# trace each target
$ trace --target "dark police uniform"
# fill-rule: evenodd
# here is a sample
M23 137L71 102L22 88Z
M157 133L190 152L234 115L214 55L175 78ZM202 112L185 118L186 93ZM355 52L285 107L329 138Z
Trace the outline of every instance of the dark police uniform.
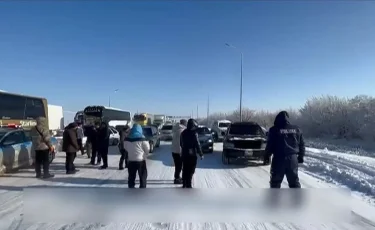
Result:
M272 154L273 156L271 167L270 188L280 188L285 174L290 188L301 188L298 175L298 164L303 163L303 159L305 154L305 145L301 129L297 126L289 124L289 116L286 111L282 111L275 117L274 126L270 128L268 135L268 140L266 148L266 154L265 161L268 162Z
M198 137L196 130L198 126L197 122L193 119L189 119L187 123L187 127L181 134L180 141L182 161L183 166L182 170L182 174L183 188L192 188L192 181L195 171L197 163L197 154L203 159L203 154Z

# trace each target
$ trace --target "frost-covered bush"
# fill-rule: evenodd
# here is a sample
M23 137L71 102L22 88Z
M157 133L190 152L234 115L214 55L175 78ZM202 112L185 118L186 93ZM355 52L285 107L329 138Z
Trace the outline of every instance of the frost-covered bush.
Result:
M299 110L291 109L285 109L290 115L291 122L300 126L307 137L345 139L350 140L352 139L370 141L375 141L375 98L364 95L360 95L350 99L327 95L325 96L310 98ZM243 121L254 121L267 128L272 126L276 115L279 111L274 112L266 111L256 111L249 108L243 108ZM211 125L214 120L227 119L233 121L240 121L239 111L238 109L232 112L211 114L208 119L200 119L200 123Z

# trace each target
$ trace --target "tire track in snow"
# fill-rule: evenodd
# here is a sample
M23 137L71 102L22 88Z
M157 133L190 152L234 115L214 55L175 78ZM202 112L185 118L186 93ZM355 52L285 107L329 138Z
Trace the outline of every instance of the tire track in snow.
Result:
M368 165L362 165L362 163L350 160L350 159L330 154L326 154L323 150L321 153L315 153L309 152L307 153L305 163L300 167L308 174L322 178L326 181L333 183L344 185L354 191L362 193L368 196L375 197L375 167Z

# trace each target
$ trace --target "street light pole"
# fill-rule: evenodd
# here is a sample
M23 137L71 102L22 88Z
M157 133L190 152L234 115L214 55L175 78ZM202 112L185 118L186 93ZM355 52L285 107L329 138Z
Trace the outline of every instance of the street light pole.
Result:
M243 82L243 54L241 51L241 70L240 85L240 122L242 122L242 98Z
M108 102L108 106L111 107L111 95L109 95ZM119 89L115 89L114 92L114 93L118 92Z
M243 83L243 54L244 53L240 52L241 56L241 63L240 68L241 66L240 82L240 106L239 110L240 114L240 120L242 123L242 99ZM230 48L237 49L235 46L231 45L228 43L224 44Z

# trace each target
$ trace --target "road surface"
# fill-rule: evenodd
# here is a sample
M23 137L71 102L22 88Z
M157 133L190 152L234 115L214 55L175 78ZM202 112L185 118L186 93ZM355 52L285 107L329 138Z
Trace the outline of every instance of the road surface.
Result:
M135 223L113 224L106 225L96 224L87 225L76 223L69 223L65 225L49 223L27 226L21 225L22 219L22 188L29 186L37 185L60 186L78 186L91 187L96 185L100 187L113 187L126 188L127 172L117 170L119 157L116 147L110 147L109 166L108 170L98 170L98 167L87 165L88 161L87 156L78 156L74 164L81 170L75 175L66 175L64 167L64 154L59 152L50 170L57 176L49 181L35 179L33 169L24 169L15 174L7 175L0 178L0 229L29 229L51 230L62 229L66 230L91 229L134 229L138 230L149 229L210 229L214 230L235 229L286 229L345 229L349 230L364 229L375 229L373 222L358 217L354 223L322 224L304 224L256 223L201 223ZM194 180L194 187L199 188L269 188L269 166L224 166L221 162L221 144L215 144L215 153L206 155L204 161L199 161ZM154 188L177 187L172 182L174 170L170 153L170 143L162 142L161 146L149 157L148 166L148 188ZM333 186L304 173L300 173L303 188L327 188ZM358 201L356 209L372 208ZM374 209L369 209L368 213L374 213ZM285 181L282 186L286 189L287 185Z

